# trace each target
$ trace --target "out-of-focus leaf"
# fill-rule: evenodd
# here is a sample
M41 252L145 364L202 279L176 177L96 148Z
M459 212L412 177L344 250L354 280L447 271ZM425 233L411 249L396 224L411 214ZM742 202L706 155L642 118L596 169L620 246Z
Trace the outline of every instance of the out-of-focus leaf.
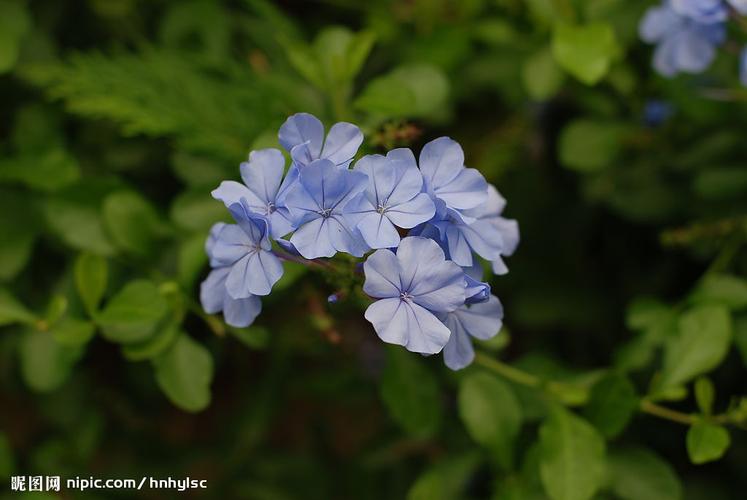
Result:
M381 382L380 390L382 399L392 418L410 434L419 437L428 437L433 435L441 422L442 407L439 398L439 391L437 383L432 373L424 367L421 361L403 349L396 347L389 347L387 351L387 362Z
M706 200L721 200L736 199L744 196L747 191L747 171L742 167L721 167L717 168L709 168L698 173L693 182L693 187L696 193Z
M606 478L606 456L604 440L593 426L563 408L556 407L540 428L540 474L545 490L552 500L589 500L604 485Z
M21 41L31 27L31 17L27 9L26 5L22 2L11 0L2 0L0 3L0 73L4 73L12 69L15 65L18 59Z
M744 364L747 368L747 316L742 315L736 317L734 321L734 341L741 355Z
M110 194L105 200L102 208L104 224L108 233L117 246L125 251L141 255L147 255L153 250L156 240L163 232L163 227L154 208L145 198L131 191L121 191Z
M0 287L0 326L16 323L22 323L33 324L37 319L35 315L30 311L20 302L6 289Z
M692 463L697 464L701 464L720 459L727 450L731 442L729 433L727 429L721 426L704 421L699 421L690 427L687 434L686 442L688 454Z
M585 417L607 438L612 438L620 434L625 428L637 409L638 399L633 383L625 376L614 372L608 374L595 383L592 387L590 399L585 409Z
M175 199L171 207L170 215L172 220L180 227L189 230L207 232L211 225L219 221L225 221L229 219L228 212L222 202L214 199L210 196L209 190L186 191Z
M5 434L0 431L0 474L4 477L10 477L13 473L15 469L15 462L11 446Z
M0 162L0 182L15 182L24 184L30 188L45 191L55 191L70 185L80 177L80 169L76 160L63 149L55 148L28 155L23 155Z
M562 23L556 24L553 34L552 46L553 54L559 65L575 77L588 85L593 85L600 81L610 69L613 59L619 51L613 28L605 23L596 22L585 25L573 25Z
M61 345L74 347L86 344L93 336L95 332L95 326L91 322L70 317L66 317L56 323L50 328L50 332L54 339Z
M219 185L221 181L226 179L229 172L220 163L203 156L194 155L181 151L177 151L172 159L171 166L174 173L182 182L191 187L204 187L213 189Z
M135 280L124 286L116 295L112 297L101 312L96 318L97 323L101 326L104 336L110 340L121 343L141 342L149 338L154 332L158 323L164 316L168 309L168 304L155 284L146 280Z
M715 388L712 381L706 377L699 377L694 384L694 389L696 401L701 412L709 416L712 413L715 396Z
M458 400L460 416L466 427L469 434L476 442L490 450L502 466L510 468L513 462L514 445L520 429L522 421L521 407L511 389L505 382L487 373L475 373L467 376L460 382Z
M160 40L167 46L194 53L207 60L218 63L224 60L229 46L231 34L231 21L226 12L220 4L201 0L190 0L175 3L171 5L160 25Z
M567 167L580 172L595 172L610 166L617 156L621 147L620 143L624 130L619 124L585 119L580 119L572 122L565 127L560 135L559 152L560 161Z
M57 342L51 333L47 332L29 330L23 334L20 341L19 350L21 365L21 372L26 383L33 390L39 392L51 392L63 384L68 377L75 362L79 359L83 352L80 347L65 346Z
M179 243L177 259L177 274L179 283L188 290L192 288L196 279L207 262L207 255L205 251L205 247L206 233L196 233L191 237Z
M522 77L524 85L530 97L536 100L544 100L553 96L558 90L562 84L564 75L558 66L549 48L544 48L534 54L525 61L522 70Z
M649 450L644 448L626 448L611 451L609 455L609 472L611 488L616 496L624 500L682 500L682 486L673 468L666 462Z
M659 384L660 389L670 388L687 382L698 375L708 372L717 366L727 354L731 342L732 334L731 318L726 307L706 305L693 308L684 313L679 320L679 331L677 336L669 340L665 347L664 365Z
M94 316L102 299L107 286L108 276L108 264L105 258L99 255L88 253L81 253L76 259L74 267L74 272L76 287L81 300L90 316Z
M165 324L159 324L154 334L149 338L141 342L129 343L122 346L122 353L129 361L138 361L155 358L165 352L178 337L182 333L179 329L180 325L176 322L170 321Z
M422 473L408 491L407 500L450 500L462 497L464 489L470 477L474 472L479 462L478 456L474 454L469 454L446 459L437 463Z
M716 304L723 305L732 310L740 310L747 307L747 280L736 276L724 274L715 274L709 273L700 281L689 297L690 302L696 304Z
M269 343L270 331L265 327L253 325L247 328L237 328L229 327L227 330L243 344L251 349L265 349Z
M439 113L445 108L449 90L448 80L442 71L433 66L418 64L399 67L387 75L374 79L369 83L355 102L356 107L365 111L390 117L419 117L428 116Z
M185 334L181 334L168 350L152 360L158 384L170 400L177 406L186 411L197 412L207 407L211 399L210 386L213 376L213 360L208 350Z

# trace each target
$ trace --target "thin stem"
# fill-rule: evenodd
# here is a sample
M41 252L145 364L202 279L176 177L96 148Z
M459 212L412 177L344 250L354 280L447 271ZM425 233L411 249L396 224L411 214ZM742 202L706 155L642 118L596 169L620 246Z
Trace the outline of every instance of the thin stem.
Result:
M694 424L696 420L694 416L689 414L670 409L652 402L644 399L639 403L639 410L644 413L686 425L690 425Z
M273 253L279 258L283 260L294 262L310 267L329 270L335 270L334 266L328 262L320 260L312 260L306 259L302 257L293 255L284 250L279 248L273 250Z

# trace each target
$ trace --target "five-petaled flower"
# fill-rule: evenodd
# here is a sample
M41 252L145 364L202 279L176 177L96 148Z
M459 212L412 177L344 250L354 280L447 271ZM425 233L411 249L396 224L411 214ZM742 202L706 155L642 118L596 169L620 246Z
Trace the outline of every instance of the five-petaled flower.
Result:
M305 113L297 113L288 118L279 131L279 140L281 144L290 154L295 166L302 168L319 159L327 159L339 167L347 168L354 157L363 140L363 135L358 127L346 122L339 122L333 125L325 138L324 133L324 127L321 121L311 114Z

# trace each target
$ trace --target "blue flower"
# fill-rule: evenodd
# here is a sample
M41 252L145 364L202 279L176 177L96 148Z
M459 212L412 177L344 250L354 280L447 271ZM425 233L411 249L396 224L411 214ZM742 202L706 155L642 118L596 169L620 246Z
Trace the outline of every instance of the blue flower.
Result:
M434 198L438 217L445 217L448 213L460 217L460 210L473 208L483 203L487 197L487 183L478 170L464 167L464 154L460 145L455 141L447 137L441 137L426 144L420 153L419 164L424 181L425 191Z
M646 125L650 127L657 127L671 117L674 112L674 108L669 102L656 99L653 99L646 102L643 114L644 115L643 120Z
M225 225L217 235L211 250L211 262L223 266L230 266L230 271L226 277L225 285L229 295L235 299L249 298L253 295L268 295L273 285L279 280L283 273L282 263L271 251L271 246L268 236L268 224L265 218L250 212L245 199L239 203L232 204L229 209L237 224Z
M324 159L314 161L300 170L299 180L286 196L285 202L290 212L291 218L297 228L291 237L290 242L304 258L311 259L322 257L332 257L338 252L346 252L359 257L363 255L368 249L362 237L355 227L355 216L347 211L347 206L354 197L365 190L368 180L366 174L338 167L331 160Z
M738 13L743 14L747 14L747 0L727 0L727 1Z
M350 204L349 211L358 217L357 227L368 245L374 249L395 247L401 242L397 227L410 229L431 219L435 213L434 203L428 195L422 192L423 179L412 152L407 148L391 150L386 156L376 155L365 156L356 163L354 170L366 174L369 180L366 191L357 196Z
M434 240L418 237L407 237L402 240L395 253L387 249L380 249L370 255L364 264L365 281L363 289L366 294L378 300L366 308L365 317L373 326L379 337L385 342L401 345L413 352L432 354L440 352L449 340L449 330L433 313L450 313L465 303L465 283L463 270L456 264L446 260L443 252Z
M223 311L225 322L234 327L246 327L252 324L261 311L262 306L259 297L253 295L240 299L234 299L228 293L226 287L226 280L231 270L231 266L224 266L213 269L205 280L200 285L200 298L202 306L206 313L213 314ZM212 265L220 263L213 256L213 248L218 239L218 235L227 225L222 223L217 223L212 227L206 243L206 252Z
M289 117L279 130L279 140L282 146L290 153L295 165L302 168L319 159L326 159L340 167L347 168L354 157L363 140L363 135L358 127L346 122L340 122L333 125L324 139L324 127L321 121L311 114L305 113L299 113Z
M240 164L240 172L244 184L233 181L223 181L218 188L212 191L212 196L221 201L228 207L239 202L242 198L246 200L248 209L253 212L267 217L273 238L279 238L291 232L294 228L289 219L289 214L283 203L283 198L297 177L297 170L291 170L283 181L285 160L280 150L270 148L251 152L248 161Z
M728 17L728 9L722 0L671 0L671 6L676 12L697 22L705 24L718 23L725 21Z
M740 81L743 86L747 86L747 46L744 46L740 53L739 60L739 77Z
M466 304L451 312L437 315L450 331L449 339L443 351L445 365L454 370L459 370L469 365L474 360L474 352L471 337L483 340L487 340L495 336L500 330L502 326L503 308L497 297L491 295L487 301L470 305Z
M723 42L726 34L724 24L720 22L714 22L706 24L680 14L666 3L660 6L650 8L646 13L639 26L640 36L644 41L657 44L653 61L654 68L661 74L668 77L673 76L680 72L699 73L706 69L714 59L716 52L715 47Z
M482 281L482 268L479 263L475 263L475 265L464 269L465 289L465 304L474 304L484 302L489 299L491 292L490 284Z

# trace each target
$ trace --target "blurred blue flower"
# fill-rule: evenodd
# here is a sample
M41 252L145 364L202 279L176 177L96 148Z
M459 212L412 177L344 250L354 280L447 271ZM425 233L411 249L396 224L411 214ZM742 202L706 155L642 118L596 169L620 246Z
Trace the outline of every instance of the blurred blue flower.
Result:
M699 23L710 24L724 22L728 17L728 9L723 0L670 0L670 5L674 11Z
M747 45L741 49L739 60L739 77L740 81L743 86L747 86Z
M290 242L304 258L311 259L322 257L332 257L338 252L346 252L358 257L363 255L368 249L361 235L355 227L355 216L347 211L347 206L354 197L366 189L368 179L365 174L336 166L332 161L325 159L314 161L300 170L299 180L289 192L285 200L293 222L297 229L291 237Z
M441 137L426 144L420 153L419 164L424 181L425 191L434 199L438 218L444 218L448 215L461 217L460 211L476 207L484 202L487 197L487 182L478 170L464 167L464 154L460 145L455 141L447 137Z
M702 23L675 10L667 2L659 6L648 9L639 26L640 36L644 41L657 44L654 55L653 66L661 74L668 77L673 76L680 72L698 73L706 69L714 59L716 52L715 47L723 42L725 38L725 25L721 22Z
M358 127L346 122L340 122L333 125L324 139L324 127L321 121L313 115L306 113L298 113L289 117L281 127L278 135L280 144L290 153L296 166L303 167L318 159L328 159L337 166L347 168L354 157L363 140L363 135Z
M459 370L469 365L474 360L474 352L471 337L483 340L487 340L495 336L502 328L503 310L502 305L496 296L491 295L487 301L470 305L466 304L451 312L438 315L439 319L447 326L450 332L450 337L443 351L445 365L453 370Z
M743 14L747 14L747 0L727 0L727 1L738 13Z
M673 115L674 109L671 103L657 99L653 99L646 102L643 113L643 117L644 123L650 127L656 127L660 125Z
M226 280L231 270L231 266L224 266L213 269L205 280L200 285L200 298L203 309L209 314L215 314L223 311L225 321L229 325L240 328L248 326L252 324L261 311L262 306L259 297L253 295L240 299L234 299L228 293L226 287ZM213 248L218 239L218 235L227 225L223 223L217 223L212 227L205 246L206 252L212 265L219 265L219 261L213 258Z
M242 198L246 200L248 208L253 212L267 217L270 227L270 231L273 238L279 238L291 232L294 228L290 221L287 209L282 203L285 195L297 176L297 169L292 169L283 181L285 160L280 150L270 148L251 152L249 156L249 161L241 163L240 172L244 184L233 181L224 181L211 193L214 198L220 200L228 207L239 202Z
M247 298L253 295L268 295L273 285L279 280L283 273L282 263L271 251L271 246L268 236L268 224L265 218L250 212L245 199L240 202L230 206L229 210L236 221L236 225L225 225L217 235L211 250L211 261L216 264L230 267L225 283L229 295L235 299Z
M432 355L442 350L449 340L449 330L433 313L450 313L465 303L465 283L463 270L456 264L446 260L443 252L434 240L417 237L407 237L402 240L395 253L387 249L378 250L368 257L364 265L365 281L363 289L366 294L378 300L366 308L365 317L373 326L377 334L384 342L402 345L409 351Z
M355 216L358 228L368 246L375 249L396 247L401 242L397 227L410 229L432 218L435 213L434 203L428 195L422 192L423 179L412 152L408 149L402 148L388 152L386 156L376 155L365 156L356 163L354 170L366 174L368 178L367 190L359 195L349 204L349 212Z

